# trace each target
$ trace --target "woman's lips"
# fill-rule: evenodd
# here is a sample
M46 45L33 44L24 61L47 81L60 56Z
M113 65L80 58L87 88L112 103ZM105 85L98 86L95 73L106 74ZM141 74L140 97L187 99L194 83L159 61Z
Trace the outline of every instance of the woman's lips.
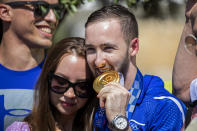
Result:
M67 102L61 102L62 105L66 107L70 107L75 105L75 103Z

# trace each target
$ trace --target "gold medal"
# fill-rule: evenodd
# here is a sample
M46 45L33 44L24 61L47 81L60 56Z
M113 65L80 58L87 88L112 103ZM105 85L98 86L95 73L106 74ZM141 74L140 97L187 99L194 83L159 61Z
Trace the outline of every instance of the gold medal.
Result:
M110 82L120 82L120 77L118 73L119 72L114 71L110 70L112 71L107 71L98 76L94 81L93 86L94 89L98 94L99 92L104 86L105 85Z

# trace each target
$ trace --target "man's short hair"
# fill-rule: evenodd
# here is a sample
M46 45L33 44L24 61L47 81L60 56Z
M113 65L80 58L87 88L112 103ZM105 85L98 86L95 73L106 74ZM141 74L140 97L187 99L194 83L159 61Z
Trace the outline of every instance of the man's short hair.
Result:
M108 6L105 6L102 8L94 12L89 16L87 21L85 25L86 28L89 24L96 22L101 21L108 19L113 18L114 18L120 21L120 24L121 28L125 41L129 44L130 42L133 38L138 37L138 25L135 17L133 13L132 13L126 8L120 5L112 5Z

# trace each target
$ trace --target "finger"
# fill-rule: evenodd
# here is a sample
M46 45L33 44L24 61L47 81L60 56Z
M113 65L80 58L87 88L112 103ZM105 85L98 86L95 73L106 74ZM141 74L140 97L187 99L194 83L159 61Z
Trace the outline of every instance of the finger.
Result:
M119 88L117 89L128 91L126 88L119 83L117 82L111 82L105 85L106 86L111 86L115 88Z
M130 91L129 94L127 98L127 104L125 105L128 105L130 100L131 95Z
M120 83L116 82L110 82L105 85L107 86L112 86L118 88L124 88Z
M113 87L113 89L125 89L120 83L116 82L111 82L107 83L105 86L104 84L104 88L107 87Z
M99 97L106 94L117 94L121 92L125 92L120 90L122 89L115 88L114 86L112 86L114 87L110 86L106 86L99 92L98 97Z
M103 86L105 87L101 89L97 96L99 97L103 95L103 94L110 93L111 93L114 87L108 86Z
M104 108L105 106L106 98L104 97L100 97L99 100L99 104L101 108Z
M98 94L97 96L99 97L105 94L113 94L126 93L129 91L127 90L119 84L117 83L112 83L110 84L105 85L103 89L101 89L101 90Z

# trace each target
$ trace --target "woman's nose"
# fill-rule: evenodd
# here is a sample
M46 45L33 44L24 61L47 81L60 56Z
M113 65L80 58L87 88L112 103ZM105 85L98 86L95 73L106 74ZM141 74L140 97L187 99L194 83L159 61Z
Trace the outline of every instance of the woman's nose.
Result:
M73 88L70 87L64 94L64 96L71 98L77 97L76 96Z

